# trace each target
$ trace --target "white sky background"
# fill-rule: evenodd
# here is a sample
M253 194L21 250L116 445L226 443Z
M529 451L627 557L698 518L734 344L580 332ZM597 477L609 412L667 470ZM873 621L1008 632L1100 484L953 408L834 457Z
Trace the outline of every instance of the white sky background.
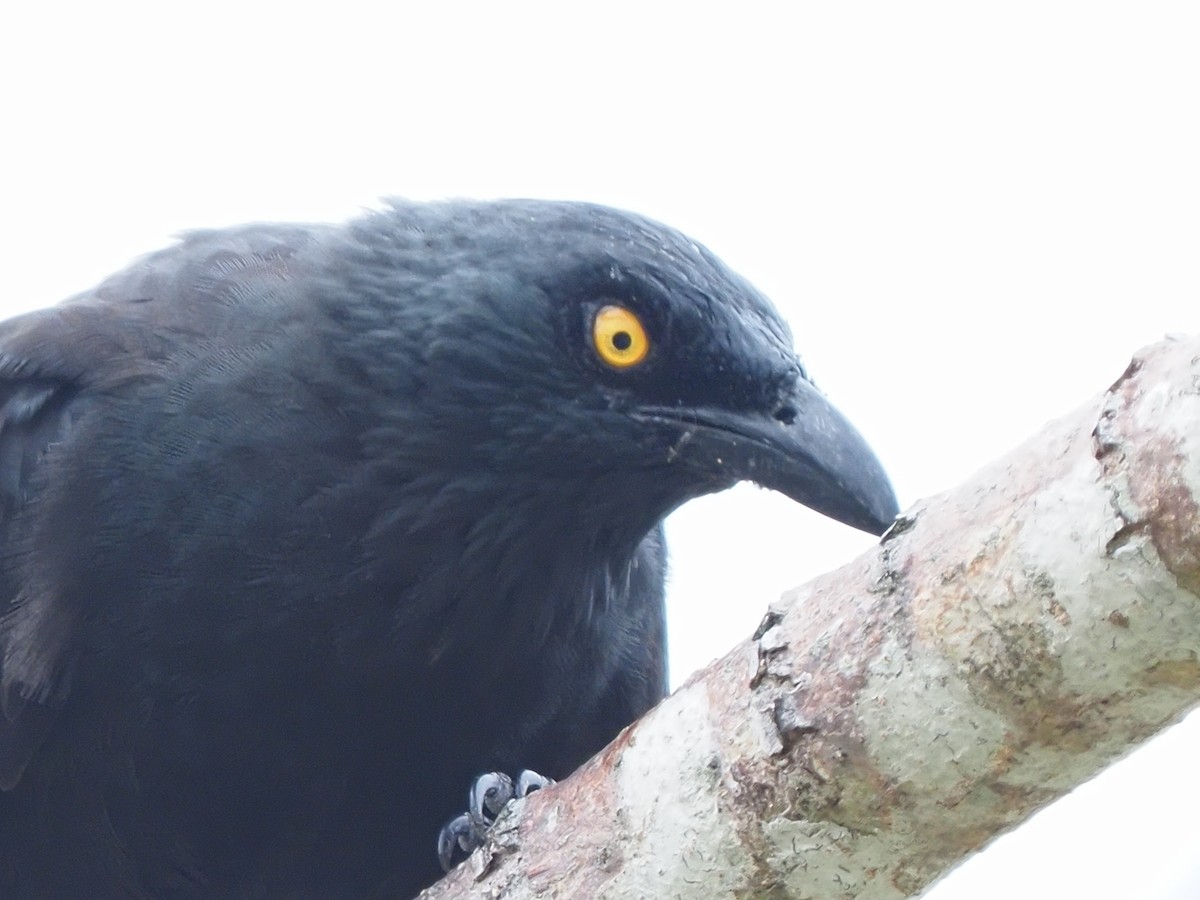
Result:
M0 220L5 312L51 303L90 284L183 229L262 219L341 220L384 195L576 198L637 209L699 238L778 303L816 380L868 437L890 471L903 505L951 486L1113 382L1137 348L1174 331L1195 331L1200 285L1200 6L1188 3L1016 2L707 6L703 4L439 5L437 13L341 3L313 13L300 4L98 4L8 4L0 15ZM1073 896L1175 900L1200 898L1200 719L1194 717L955 873L929 895L940 900ZM674 563L670 622L675 683L747 635L779 592L848 560L871 540L763 491L742 489L692 504L669 521Z

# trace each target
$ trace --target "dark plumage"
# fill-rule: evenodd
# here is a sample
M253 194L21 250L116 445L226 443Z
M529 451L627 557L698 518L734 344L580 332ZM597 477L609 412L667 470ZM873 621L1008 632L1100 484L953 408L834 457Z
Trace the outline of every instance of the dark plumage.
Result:
M0 324L0 649L0 897L358 897L408 894L437 877L437 829L464 806L470 780L481 771L529 768L561 778L664 694L662 517L685 500L750 478L860 528L881 531L896 510L888 480L860 438L807 381L779 316L752 287L683 235L636 216L589 205L532 202L399 204L341 227L261 225L193 234L61 305ZM637 315L650 343L644 361L607 363L594 345L594 317L609 305ZM632 355L641 337L620 325L607 353Z

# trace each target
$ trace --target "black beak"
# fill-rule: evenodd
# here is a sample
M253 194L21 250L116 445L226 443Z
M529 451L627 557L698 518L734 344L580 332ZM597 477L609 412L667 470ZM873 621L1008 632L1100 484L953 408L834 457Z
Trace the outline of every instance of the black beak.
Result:
M849 421L809 382L800 378L771 414L742 413L713 408L659 408L639 410L640 417L673 424L679 436L667 453L673 463L703 467L715 481L749 480L779 492L831 518L874 534L880 534L892 523L899 510L895 494L879 460Z

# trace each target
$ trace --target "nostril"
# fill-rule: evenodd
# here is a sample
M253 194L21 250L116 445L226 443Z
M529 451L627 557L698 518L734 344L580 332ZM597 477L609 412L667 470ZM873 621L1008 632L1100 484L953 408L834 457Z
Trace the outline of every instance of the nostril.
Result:
M797 412L795 408L789 405L783 405L773 413L774 418L785 425L789 425L793 424L797 416Z

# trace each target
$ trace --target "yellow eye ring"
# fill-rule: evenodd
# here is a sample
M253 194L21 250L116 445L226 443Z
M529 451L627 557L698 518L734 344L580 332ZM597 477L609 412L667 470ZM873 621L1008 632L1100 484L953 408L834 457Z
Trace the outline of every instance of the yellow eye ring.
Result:
M601 308L597 313L593 322L592 336L594 348L602 361L615 369L626 369L640 364L646 357L650 348L649 338L639 318L633 312L623 307L610 305Z

